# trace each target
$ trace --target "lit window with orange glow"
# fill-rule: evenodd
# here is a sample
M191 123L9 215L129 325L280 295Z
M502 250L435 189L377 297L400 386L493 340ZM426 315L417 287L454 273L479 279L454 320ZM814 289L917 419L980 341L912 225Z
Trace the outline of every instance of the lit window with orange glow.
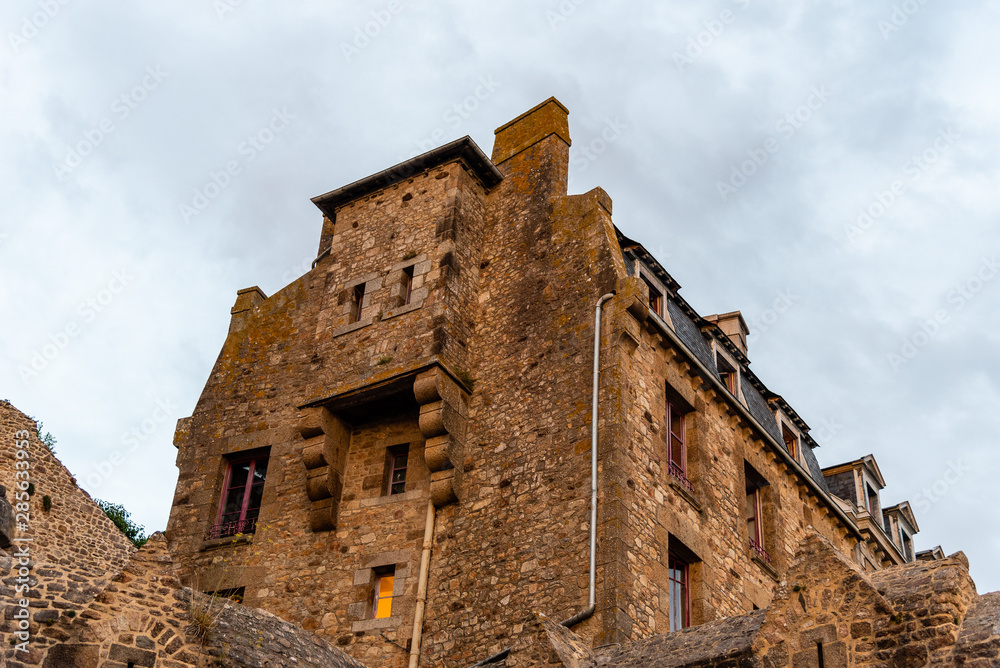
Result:
M391 612L394 583L394 568L376 574L373 610L375 619L387 618L391 616Z

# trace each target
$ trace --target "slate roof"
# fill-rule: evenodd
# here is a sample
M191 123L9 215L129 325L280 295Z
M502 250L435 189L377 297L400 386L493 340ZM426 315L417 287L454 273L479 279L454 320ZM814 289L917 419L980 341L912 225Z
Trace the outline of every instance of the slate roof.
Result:
M748 409L753 416L778 443L782 443L782 435L780 431L774 414L766 402L745 374L740 374L742 392L747 404Z
M698 359L719 378L711 349L700 330L684 311L680 305L676 303L674 299L666 299L668 312L676 333L681 340Z

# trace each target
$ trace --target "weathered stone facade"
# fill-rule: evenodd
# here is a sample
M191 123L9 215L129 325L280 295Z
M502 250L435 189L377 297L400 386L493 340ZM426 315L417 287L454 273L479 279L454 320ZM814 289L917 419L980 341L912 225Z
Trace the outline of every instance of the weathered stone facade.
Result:
M179 421L175 439L180 473L167 530L131 559L98 542L99 557L74 617L57 617L26 665L75 666L315 665L400 667L406 665L609 666L790 667L996 665L998 598L977 596L962 556L906 548L918 524L906 502L883 509L877 494L885 484L872 456L822 470L806 423L782 397L765 387L749 367L745 322L737 311L701 317L679 294L680 285L640 244L627 238L612 222L612 199L601 189L567 195L570 138L567 109L552 98L499 128L490 159L468 137L314 199L323 214L318 256L311 271L269 298L256 287L238 291L226 340L192 416ZM597 435L596 605L588 608L592 427ZM597 396L598 424L592 424L592 391ZM600 380L592 386L595 343ZM246 606L216 604L232 595ZM557 622L581 612L570 628Z
M26 513L27 531L11 526L5 540L7 551L0 554L0 596L5 604L3 625L0 629L5 635L4 642L11 640L20 620L13 618L20 610L14 603L22 598L30 600L29 632L32 638L30 659L43 655L47 648L63 638L55 623L62 619L75 617L110 581L128 562L135 549L105 514L76 483L74 478L38 438L36 423L4 400L0 405L0 484L5 489L7 499L19 512ZM12 643L3 646L4 653L13 657ZM19 576L21 567L29 568L30 576ZM29 454L25 460L17 457L18 450ZM19 482L27 482L31 487L22 491ZM28 505L17 509L19 502ZM26 584L29 590L18 588ZM26 520L22 514L17 521Z
M804 539L769 608L620 646L593 650L575 634L544 619L536 621L526 641L512 653L506 665L626 668L641 666L648 668L904 668L922 666L964 666L983 668L1000 666L1000 596L996 593L978 596L968 573L968 562L961 552L943 560L913 562L866 574L817 533Z
M238 293L229 334L192 417L180 421L176 439L180 475L167 534L185 584L204 591L242 590L247 604L261 607L327 637L361 660L389 667L408 663L429 507L433 538L419 652L429 663L470 664L513 644L538 611L560 620L587 606L591 405L595 303L607 293L600 336L598 568L596 612L573 629L593 645L646 638L670 630L669 556L686 564L686 624L701 624L768 606L802 539L816 532L859 562L872 552L850 504L836 498L817 462L807 424L748 368L745 324L737 312L700 317L678 293L680 287L656 260L612 224L612 199L602 190L567 196L570 139L567 109L552 98L499 128L490 159L467 137L313 200L324 214L318 255L313 270L269 298L255 287ZM223 511L230 473L242 458L265 461L267 469L259 517ZM385 569L394 569L391 616L375 619L375 584ZM669 404L683 415L683 457L673 464ZM406 453L405 484L392 494L388 473L401 447ZM888 549L872 567L901 563L901 551Z
M7 494L16 504L17 482L23 479L34 485L29 499L27 529L6 526L0 559L1 598L4 616L0 630L0 666L58 668L202 668L207 666L293 668L365 668L338 649L307 632L264 611L243 607L182 587L162 534L156 533L139 552L77 484L56 457L38 440L36 423L6 402L0 402L0 478L8 488ZM27 603L28 617L21 619L22 601ZM17 458L18 449L30 453L28 459ZM17 471L27 471L28 478L18 478ZM44 496L52 502L46 510ZM20 557L27 545L28 557Z

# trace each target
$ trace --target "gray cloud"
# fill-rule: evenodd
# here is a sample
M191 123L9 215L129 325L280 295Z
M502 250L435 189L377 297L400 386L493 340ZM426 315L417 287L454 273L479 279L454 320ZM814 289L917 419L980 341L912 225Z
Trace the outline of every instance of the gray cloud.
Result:
M874 452L889 480L885 501L924 501L917 546L967 551L981 591L1000 588L988 566L1000 560L995 487L1000 315L1000 280L988 282L958 309L951 292L999 250L998 135L993 3L925 3L894 31L884 27L896 3L627 2L437 3L430 8L405 2L348 61L342 48L388 9L389 2L274 5L245 0L220 16L212 3L183 2L160 6L67 2L29 39L20 34L41 5L19 0L0 9L5 38L1 60L0 189L6 211L0 222L0 298L8 324L0 334L7 357L0 376L4 396L42 420L59 439L59 454L91 493L125 503L150 529L164 527L174 484L172 421L190 413L223 340L236 289L256 284L271 294L304 270L315 251L321 218L308 199L409 157L438 130L443 142L468 133L488 151L494 128L552 94L567 104L578 151L612 119L628 126L594 158L574 162L573 191L601 185L615 198L616 224L658 254L694 306L705 313L739 308L759 327L750 350L756 372L814 427L834 423L817 454L826 465ZM23 381L17 370L72 322L80 328L36 376ZM197 215L185 220L180 210L232 160L241 168ZM950 127L960 138L914 179L904 165ZM942 308L950 319L897 370L889 360ZM123 268L136 277L90 320L79 310ZM276 108L295 116L251 161L240 145L266 128ZM847 231L895 180L906 187L852 243ZM777 147L726 200L717 188L771 139ZM95 488L87 480L114 453L134 446L122 437L145 422L152 429ZM61 180L55 167L108 119L114 126ZM482 76L500 84L456 125L446 114L476 91ZM142 84L150 66L169 73L131 105L114 104ZM819 86L830 95L788 134L786 125ZM955 461L968 463L959 483L934 493L934 484ZM785 312L763 319L782 290L799 296ZM685 54L692 41L702 50L679 70L674 54ZM159 401L177 409L167 420L152 420Z

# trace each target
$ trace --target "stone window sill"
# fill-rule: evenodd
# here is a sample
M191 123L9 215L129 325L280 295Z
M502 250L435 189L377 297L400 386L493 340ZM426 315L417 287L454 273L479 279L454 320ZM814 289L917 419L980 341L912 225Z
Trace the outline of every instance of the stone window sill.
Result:
M409 491L399 494L358 499L348 502L347 507L351 509L358 509L384 505L393 503L418 500L426 500L428 497L428 490L423 489Z
M370 619L354 622L351 627L351 632L369 631L378 629L397 628L402 625L403 621L402 617L398 616L391 616L386 618L376 619Z
M703 513L703 507L693 494L683 487L684 486L671 475L669 478L669 486L683 498L699 513Z
M423 300L421 299L385 312L382 317L382 321L417 310L422 307Z
M768 563L754 552L751 552L751 560L757 564L767 575L777 582L780 580L778 573L774 566Z
M250 544L253 542L253 534L237 534L225 538L205 540L202 544L200 551L205 551L229 547L234 547L239 545Z
M373 323L373 317L369 317L336 329L332 333L332 338L336 338L354 331L356 331Z

